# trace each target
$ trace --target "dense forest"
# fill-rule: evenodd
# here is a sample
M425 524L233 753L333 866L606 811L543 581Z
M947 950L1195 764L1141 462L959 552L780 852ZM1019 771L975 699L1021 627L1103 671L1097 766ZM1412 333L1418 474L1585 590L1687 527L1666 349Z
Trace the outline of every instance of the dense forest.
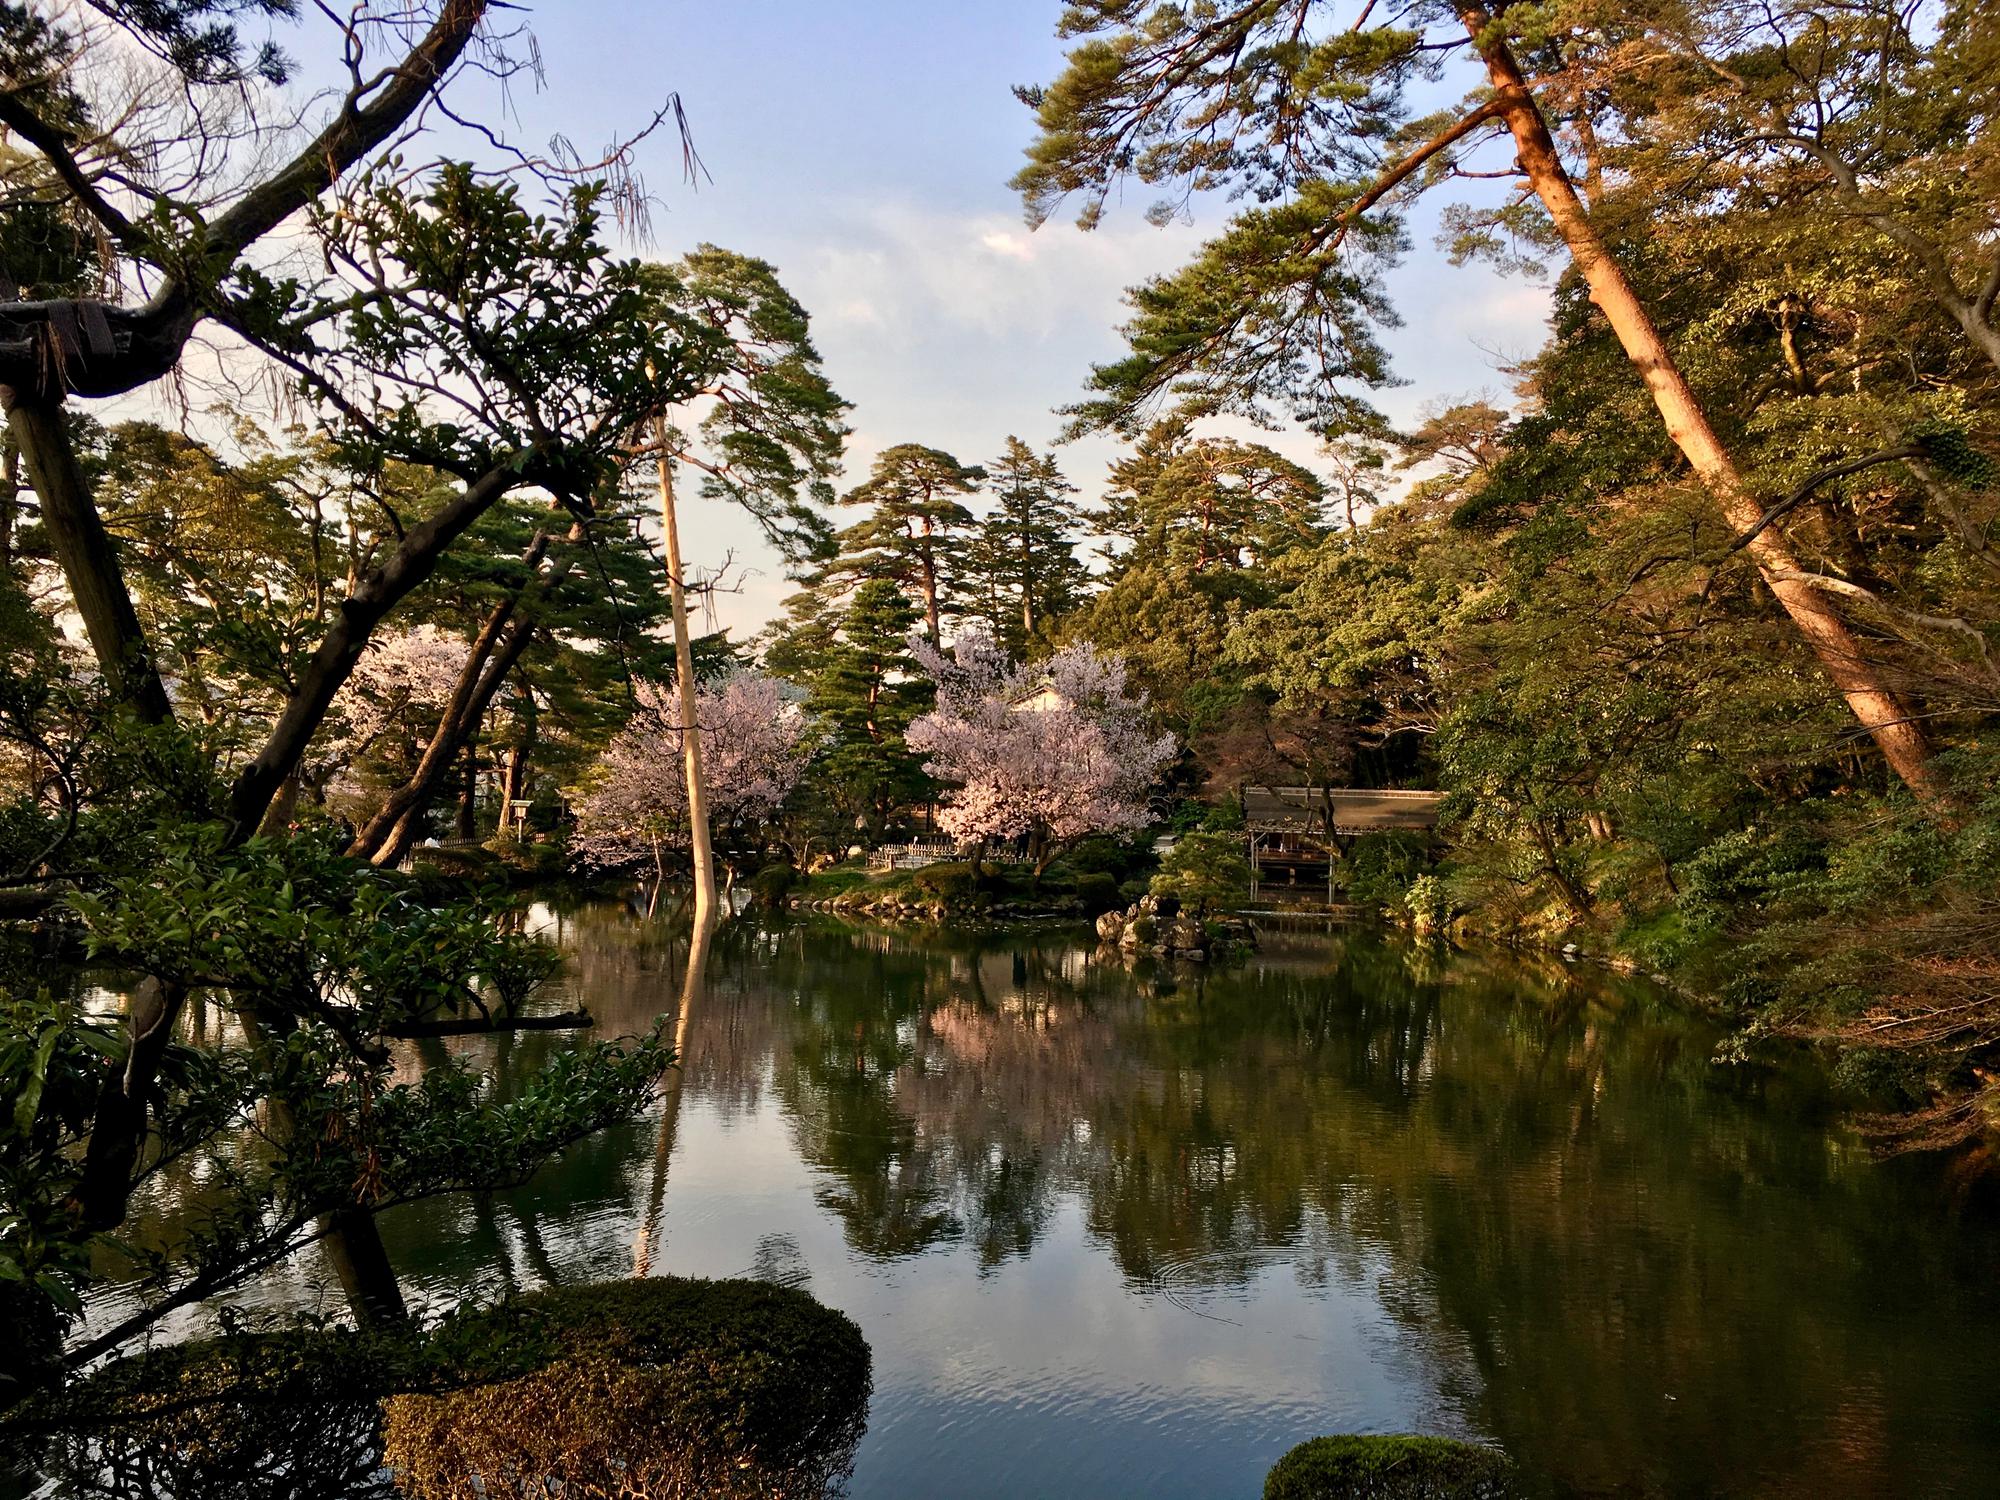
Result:
M363 1317L403 1316L374 1216L398 1203L499 1187L649 1104L672 1051L664 1031L560 1051L502 1100L465 1061L395 1062L399 1043L563 1024L531 1006L554 961L443 856L510 878L716 879L782 897L878 845L945 834L1067 886L1129 895L1172 833L1189 890L1228 889L1244 785L1427 788L1446 795L1435 836L1376 835L1347 850L1347 893L1422 929L1579 947L1659 975L1731 1022L1722 1065L1806 1042L1827 1052L1878 1146L1986 1153L2000 1105L2000 151L2000 30L1979 4L1335 5L1077 0L1060 15L1067 67L1021 92L1027 160L1014 185L1043 235L1094 227L1137 189L1214 230L1191 262L1129 290L1124 354L1049 396L1068 432L1120 438L1107 472L994 427L986 452L943 452L918 431L850 466L847 405L800 302L755 245L631 256L647 149L700 163L674 100L598 162L525 150L478 113L533 51L507 7L446 0L300 32L344 82L302 119L287 83L300 61L254 41L285 0L0 7L0 642L0 1194L0 1371L25 1384L85 1365L313 1243L327 1244ZM1389 274L1412 249L1421 199L1451 257L1553 288L1549 341L1482 389L1424 391L1420 420L1390 421ZM778 551L795 586L780 616L750 638L699 627L733 565L684 552L675 507L697 492ZM66 1346L105 1246L159 1180L207 1180L209 1214L174 1240L120 1251L139 1292ZM130 977L119 1016L54 976L58 960ZM1048 688L1062 716L1008 712Z

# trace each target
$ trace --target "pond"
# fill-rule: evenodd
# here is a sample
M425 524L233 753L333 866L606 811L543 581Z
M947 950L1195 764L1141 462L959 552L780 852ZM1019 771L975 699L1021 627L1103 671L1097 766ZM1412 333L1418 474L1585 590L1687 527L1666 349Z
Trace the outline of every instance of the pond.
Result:
M897 931L808 919L725 929L684 1026L686 1068L666 1100L638 1125L588 1142L521 1192L400 1209L383 1226L412 1290L435 1306L518 1287L644 1273L759 1276L799 1285L856 1319L874 1350L876 1390L851 1489L855 1497L1254 1497L1276 1456L1305 1436L1342 1431L1426 1431L1493 1439L1566 1493L1652 1495L1992 1495L2000 1462L2000 1228L1961 1200L1944 1163L1876 1160L1838 1118L1814 1070L1718 1066L1715 1029L1642 984L1503 952L1446 952L1373 931L1269 932L1255 957L1216 969L1129 967L1079 930ZM538 913L572 959L557 1004L589 1007L605 1035L639 1030L677 1004L686 947L614 904ZM311 1256L246 1300L335 1302ZM534 1034L475 1044L505 1077L563 1041Z

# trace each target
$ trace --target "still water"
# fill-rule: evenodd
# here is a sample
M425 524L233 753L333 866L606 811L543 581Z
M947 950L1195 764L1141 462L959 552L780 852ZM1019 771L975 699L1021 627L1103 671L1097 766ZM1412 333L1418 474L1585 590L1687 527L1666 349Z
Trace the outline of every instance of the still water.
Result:
M1217 970L1130 968L1077 931L956 935L802 922L725 929L684 1025L686 1068L668 1098L640 1124L589 1142L517 1194L398 1210L383 1226L413 1291L436 1306L514 1288L643 1272L763 1276L799 1285L856 1319L874 1349L876 1392L851 1491L860 1500L936 1497L1254 1497L1274 1458L1305 1436L1340 1431L1428 1431L1493 1439L1567 1493L1638 1495L2000 1495L2000 1232L1936 1162L1878 1162L1840 1125L1812 1071L1716 1066L1713 1030L1642 985L1501 953L1447 953L1371 932L1269 933L1255 958ZM614 905L536 914L571 956L558 1005L584 1004L607 1035L638 1031L678 1003L686 948ZM505 1076L565 1043L544 1033L478 1044ZM258 1289L263 1299L317 1297L315 1265Z

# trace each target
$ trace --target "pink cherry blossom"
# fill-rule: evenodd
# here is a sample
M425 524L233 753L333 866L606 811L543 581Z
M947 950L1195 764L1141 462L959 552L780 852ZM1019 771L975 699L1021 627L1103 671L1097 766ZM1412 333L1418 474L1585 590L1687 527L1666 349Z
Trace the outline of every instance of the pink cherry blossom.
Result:
M927 772L953 785L939 817L941 830L965 842L1026 838L1040 871L1067 845L1090 833L1133 832L1151 821L1146 798L1158 775L1177 753L1175 739L1150 730L1144 695L1129 685L1123 660L1079 642L1036 664L1015 664L989 637L975 633L961 636L948 654L915 639L909 648L937 684L937 708L913 722L905 737L912 748L928 754Z
M617 865L648 854L656 859L662 846L686 843L688 803L677 702L672 687L643 682L634 684L639 707L629 725L610 743L594 770L589 790L578 805L577 854L594 862ZM711 820L716 826L761 824L777 811L796 784L809 756L806 718L775 679L744 671L697 692L697 712Z

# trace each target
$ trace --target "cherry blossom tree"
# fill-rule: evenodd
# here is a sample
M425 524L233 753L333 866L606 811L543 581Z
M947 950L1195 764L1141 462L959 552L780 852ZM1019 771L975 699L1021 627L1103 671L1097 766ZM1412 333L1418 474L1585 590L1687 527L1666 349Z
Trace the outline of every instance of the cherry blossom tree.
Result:
M1151 730L1144 695L1129 684L1123 659L1078 642L1037 663L1017 665L988 636L972 633L959 637L949 654L914 639L910 650L937 684L937 707L910 725L906 742L929 757L925 770L954 787L939 816L943 832L983 849L994 840L1026 838L1037 879L1067 846L1088 834L1136 831L1150 820L1146 794L1177 751L1174 737Z
M310 786L328 788L338 797L359 799L362 789L351 774L357 762L380 750L399 733L414 746L450 698L470 650L465 639L427 623L410 629L380 634L370 642L332 704L326 724L301 766L300 777Z
M590 864L619 865L650 857L657 875L664 879L666 849L689 844L688 783L684 774L679 704L673 687L643 681L635 685L639 711L599 758L590 789L578 806L577 856ZM743 671L698 691L695 701L711 824L749 833L774 815L797 783L810 756L809 723L778 680Z

